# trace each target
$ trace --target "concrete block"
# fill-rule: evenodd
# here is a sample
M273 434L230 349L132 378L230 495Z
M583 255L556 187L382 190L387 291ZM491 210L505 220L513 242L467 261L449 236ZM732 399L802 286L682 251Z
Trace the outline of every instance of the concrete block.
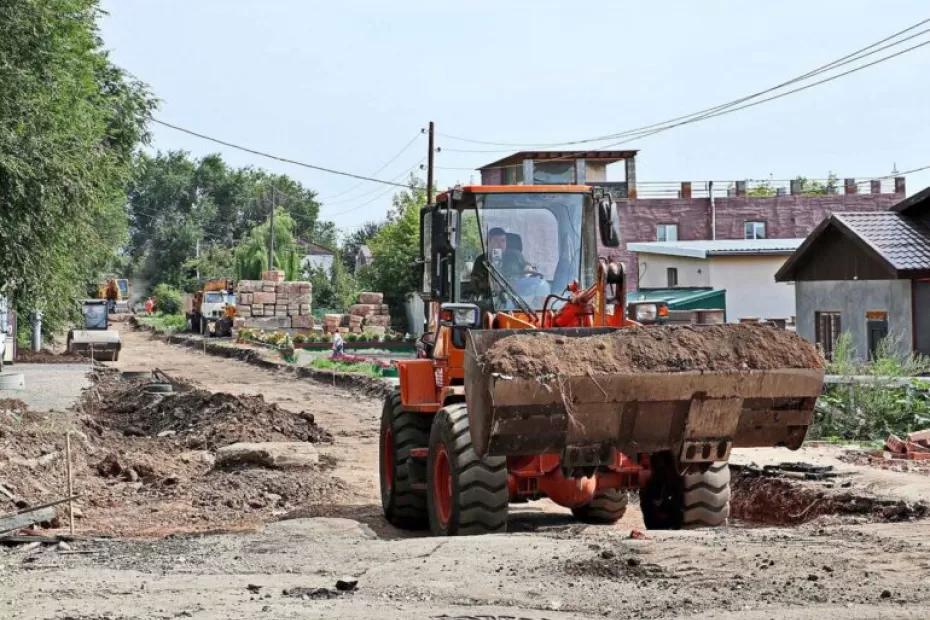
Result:
M215 468L219 469L236 466L249 465L277 469L297 469L315 466L319 461L319 454L315 447L307 442L259 442L253 443L241 442L219 448L216 452Z
M349 313L353 315L362 316L366 316L376 314L378 306L371 304L353 304L349 309Z
M377 292L361 292L359 295L358 302L361 304L383 304L383 293Z
M309 315L300 315L296 316L290 316L292 328L297 329L312 329L314 325L313 317Z
M291 325L290 317L277 317L273 316L257 317L253 316L253 317L246 319L245 327L269 330L288 329Z

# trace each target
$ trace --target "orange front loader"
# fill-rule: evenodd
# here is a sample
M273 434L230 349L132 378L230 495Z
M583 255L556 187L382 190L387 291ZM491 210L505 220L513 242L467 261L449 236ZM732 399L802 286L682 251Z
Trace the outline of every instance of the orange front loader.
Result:
M589 346L586 338L625 329L670 329L662 326L643 327L625 316L623 267L606 253L619 246L618 211L609 196L587 186L476 186L451 189L421 211L422 296L429 304L431 318L416 359L398 362L400 386L385 402L380 430L380 472L382 503L386 518L399 528L429 527L436 536L505 531L509 503L548 497L586 523L614 523L624 514L629 489L638 489L647 528L717 526L725 523L729 509L729 471L726 462L733 446L801 446L823 378L822 368L779 368L766 370L608 373L596 368L568 370L543 377L511 376L489 369L484 356L501 338L554 334L566 346Z

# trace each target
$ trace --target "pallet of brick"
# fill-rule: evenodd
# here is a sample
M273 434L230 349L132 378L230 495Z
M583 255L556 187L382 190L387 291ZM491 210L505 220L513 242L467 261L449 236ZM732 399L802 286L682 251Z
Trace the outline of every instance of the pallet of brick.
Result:
M252 309L250 305L236 304L236 315L240 317L252 317Z
M383 293L377 292L360 292L358 299L359 304L364 304L381 305L383 302Z
M377 314L380 307L378 304L362 304L361 303L350 306L349 310L349 314L352 315L364 317L371 315Z
M314 321L312 316L308 315L299 315L295 316L290 316L291 324L292 329L312 329L314 326Z
M337 331L342 321L343 315L339 314L325 314L323 318L323 330L327 333L333 333Z
M269 282L276 283L283 282L285 278L285 274L283 271L275 270L269 270L261 273L261 278L263 282Z

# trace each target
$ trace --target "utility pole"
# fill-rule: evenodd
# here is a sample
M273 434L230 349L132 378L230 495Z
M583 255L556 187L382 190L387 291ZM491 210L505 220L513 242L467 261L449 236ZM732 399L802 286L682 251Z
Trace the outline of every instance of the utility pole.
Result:
M198 259L196 263L196 279L199 283L200 279L200 275L199 264L200 253L201 239L198 237L196 241L195 254L195 258Z
M269 257L269 271L274 270L274 238L275 236L274 231L275 201L276 198L274 184L271 187L271 200L270 223L270 234Z
M430 120L428 127L428 152L427 175L427 204L433 204L434 163L434 122Z

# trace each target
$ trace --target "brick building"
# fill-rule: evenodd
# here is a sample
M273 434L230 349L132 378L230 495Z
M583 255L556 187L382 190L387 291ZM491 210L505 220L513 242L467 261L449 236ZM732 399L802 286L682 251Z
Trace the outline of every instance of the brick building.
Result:
M793 239L806 237L816 226L833 212L860 212L885 211L905 197L904 178L864 180L846 179L835 187L828 187L826 195L809 195L800 181L787 182L781 186L773 182L752 185L744 181L700 183L683 182L674 184L637 182L635 166L637 151L528 151L514 154L479 168L483 184L519 184L568 183L604 186L610 189L617 204L621 220L622 247L608 251L623 261L627 269L629 290L638 288L639 265L635 254L625 249L628 242L745 239ZM624 181L607 182L606 166L624 161Z

